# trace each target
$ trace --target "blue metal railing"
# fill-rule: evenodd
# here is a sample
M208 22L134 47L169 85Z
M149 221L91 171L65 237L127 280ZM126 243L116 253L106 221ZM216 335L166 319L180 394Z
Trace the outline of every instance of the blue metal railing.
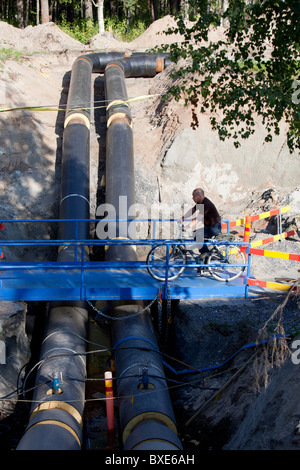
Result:
M165 239L155 238L157 223L172 222L176 222L176 219L105 219L105 223L110 222L115 223L119 222L152 223L152 238L142 239L92 239L78 239L78 224L85 222L91 224L98 224L102 219L10 219L6 220L0 220L0 224L4 224L4 229L0 233L0 245L2 248L7 247L35 247L39 246L52 247L74 247L74 260L66 262L54 261L6 261L2 260L0 267L2 271L13 270L23 271L30 270L45 270L49 271L58 270L81 270L81 285L85 286L85 272L89 269L95 269L108 270L115 269L146 270L148 266L145 261L87 261L85 258L85 247L94 247L116 245L149 246L149 249L156 245L162 245L166 247L166 262L164 266L159 266L165 268L166 274L163 288L165 293L162 297L166 298L169 283L168 276L168 271L170 267L169 258L169 246L177 243L183 245L199 246L199 241L194 241L194 238L180 239L172 238ZM5 240L5 224L41 224L43 223L49 224L74 223L74 239L51 239ZM245 275L245 295L248 296L248 288L246 280L250 275L250 255L248 254L247 264L239 265L247 267ZM212 243L222 245L251 245L244 242L219 242L215 241ZM195 262L185 264L185 267L199 267L203 264L195 264ZM229 231L229 221L225 220L227 222L227 231Z

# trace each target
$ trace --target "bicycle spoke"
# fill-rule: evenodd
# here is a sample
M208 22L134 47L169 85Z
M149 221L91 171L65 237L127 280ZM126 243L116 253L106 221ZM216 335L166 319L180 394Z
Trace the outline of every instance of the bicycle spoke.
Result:
M158 245L151 250L148 255L147 260L148 267L147 268L148 272L156 279L161 280L165 280L166 276L166 246L160 246ZM176 279L183 271L185 269L186 257L185 253L178 247L170 247L169 254L168 280Z
M244 254L240 252L239 248L235 246L225 246L220 248L219 247L220 253L212 253L209 259L209 264L214 265L209 267L209 271L214 278L221 281L231 281L239 277L245 269L245 266L240 266L245 264L245 258Z

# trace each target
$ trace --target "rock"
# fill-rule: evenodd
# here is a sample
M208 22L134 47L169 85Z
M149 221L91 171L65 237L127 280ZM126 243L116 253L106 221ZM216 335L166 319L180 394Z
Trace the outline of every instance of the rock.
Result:
M22 302L10 302L2 301L0 305L0 397L5 396L16 390L18 386L18 379L20 370L28 361L30 357L30 346L25 327L27 308L26 304ZM12 394L7 401L1 401L0 415L0 419L4 418L13 411L15 405L17 400L17 394Z

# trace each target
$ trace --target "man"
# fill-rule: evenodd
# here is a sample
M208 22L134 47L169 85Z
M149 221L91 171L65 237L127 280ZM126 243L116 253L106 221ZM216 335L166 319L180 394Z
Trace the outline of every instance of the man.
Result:
M193 191L192 196L195 204L182 218L182 223L186 218L190 218L197 210L197 204L203 204L203 211L201 215L203 214L204 229L202 237L205 238L210 238L217 235L221 232L221 218L214 204L206 197L204 192L202 188L197 188ZM199 219L199 215L197 216L190 223L186 228L193 227L198 223ZM205 245L199 250L201 254L208 250L207 246ZM198 234L196 229L194 232L196 239ZM202 229L198 229L201 231Z

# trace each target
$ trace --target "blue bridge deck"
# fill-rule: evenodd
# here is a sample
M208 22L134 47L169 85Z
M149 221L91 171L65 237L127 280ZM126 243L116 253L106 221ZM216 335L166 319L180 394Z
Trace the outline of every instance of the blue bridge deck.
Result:
M0 300L46 301L51 300L112 300L127 299L144 300L156 298L162 288L162 297L167 298L166 289L169 288L168 297L172 299L243 297L247 294L243 276L230 283L218 281L210 276L196 275L196 269L188 269L177 279L166 283L153 279L146 270L111 269L107 270L85 267L84 272L80 269L28 269L16 270L12 269L0 272Z
M93 300L151 300L161 293L162 298L181 299L219 298L230 297L247 297L248 292L247 277L243 276L232 282L221 282L208 275L199 275L194 267L194 261L188 264L182 275L175 280L166 282L157 281L148 273L145 261L125 262L109 261L85 261L85 251L81 247L92 246L105 246L114 244L123 245L148 245L149 250L153 245L162 244L167 248L179 240L169 239L155 239L155 224L165 220L169 221L174 219L154 219L152 239L143 240L121 239L91 240L80 240L77 236L79 223L96 223L100 220L55 219L35 220L19 220L13 219L0 221L1 229L8 224L46 224L46 231L54 223L75 223L74 238L70 240L49 240L47 231L43 239L35 240L5 240L5 230L1 230L0 252L4 252L4 257L0 263L0 301L64 301ZM74 250L73 262L7 262L5 254L6 247L10 249L26 247L27 253L26 259L30 259L28 252L39 246L56 248L72 246ZM245 270L246 276L250 277L250 255ZM194 244L193 238L185 241L180 240L180 244ZM149 222L150 219L135 219L135 221Z

